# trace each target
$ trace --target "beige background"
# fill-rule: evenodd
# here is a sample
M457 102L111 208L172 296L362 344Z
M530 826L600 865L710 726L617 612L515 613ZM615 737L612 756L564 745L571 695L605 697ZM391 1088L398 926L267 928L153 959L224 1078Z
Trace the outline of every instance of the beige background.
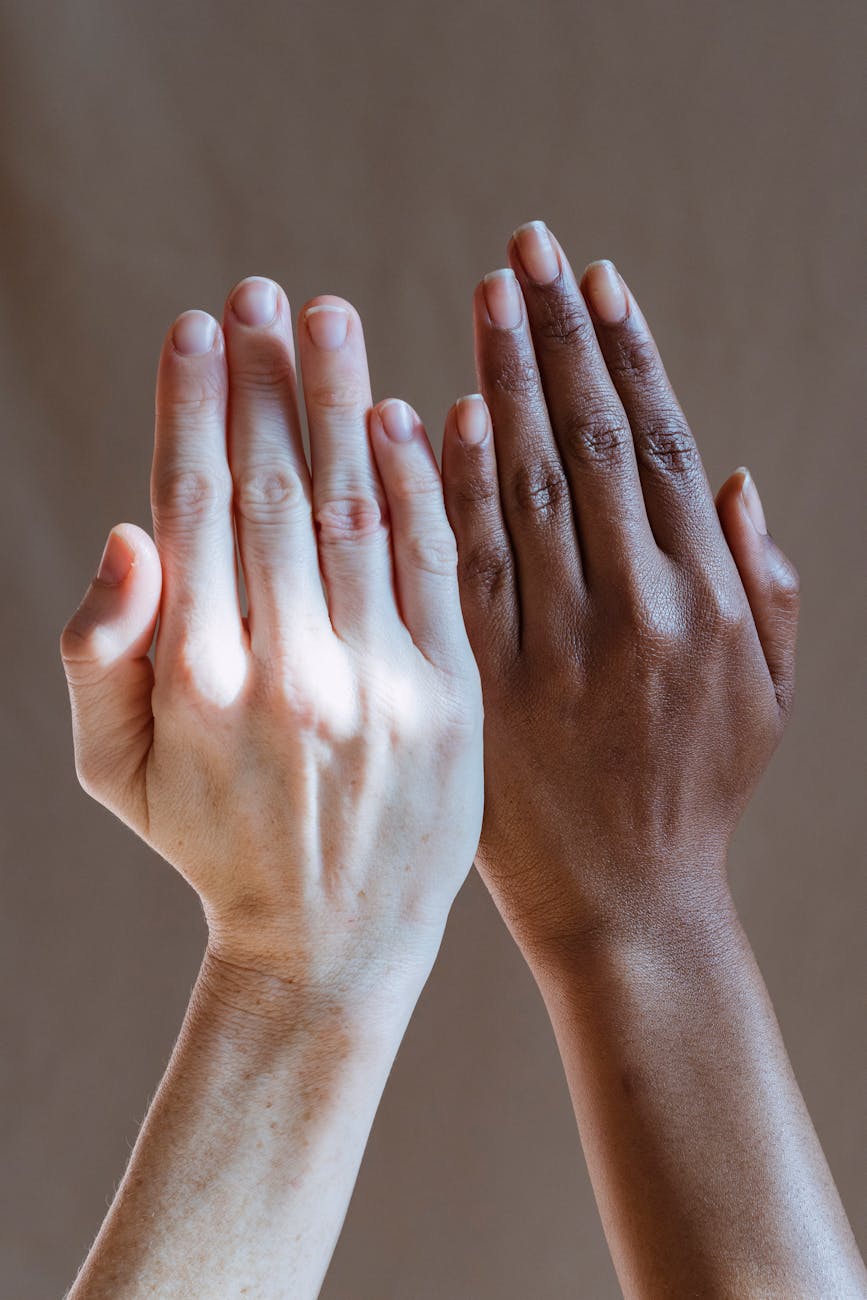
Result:
M315 291L346 293L365 316L377 396L405 394L438 432L449 401L472 386L469 303L474 280L499 264L512 226L545 216L579 264L606 254L619 263L650 316L715 482L743 461L754 469L773 531L801 568L805 594L798 705L792 726L735 842L733 881L811 1111L856 1229L865 1230L858 1029L863 798L857 778L863 688L856 667L864 641L862 490L856 471L864 439L859 264L860 69L864 58L856 0L818 3L481 3L203 3L33 0L0 10L2 181L3 662L2 1175L0 1295L35 1300L62 1293L96 1229L176 1034L204 939L198 903L178 877L76 788L56 635L94 568L108 527L122 518L146 524L153 374L162 333L176 312L197 305L217 312L231 283L249 272L280 278L296 306ZM607 1300L618 1292L596 1216L550 1031L532 983L474 878L457 901L442 954L392 1075L325 1293L328 1300Z

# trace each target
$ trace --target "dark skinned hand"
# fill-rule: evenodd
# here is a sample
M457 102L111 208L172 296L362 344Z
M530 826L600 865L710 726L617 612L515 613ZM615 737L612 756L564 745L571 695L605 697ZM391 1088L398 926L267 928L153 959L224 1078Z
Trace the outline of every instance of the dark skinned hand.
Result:
M729 839L782 733L792 702L799 583L793 567L768 535L758 493L746 470L735 471L714 500L694 441L636 301L610 262L593 262L577 285L560 246L538 222L517 231L508 249L512 268L487 275L475 294L476 359L482 394L461 400L449 415L443 448L447 509L457 537L463 611L482 680L485 709L485 813L477 865L536 978L554 1027L597 1200L623 1294L631 1300L770 1300L867 1295L867 1276L784 1048L766 989L727 888L726 859Z
M474 305L477 366L483 398L461 399L448 418L444 446L444 475L448 512L459 543L463 610L483 680L486 711L486 805L478 865L505 919L523 947L559 945L608 926L636 926L688 896L689 905L721 888L728 840L782 733L792 701L798 596L796 571L767 533L756 488L744 469L732 474L714 501L695 442L635 299L609 261L590 264L579 287L559 245L538 222L517 231L508 249L512 269L495 272L478 285Z

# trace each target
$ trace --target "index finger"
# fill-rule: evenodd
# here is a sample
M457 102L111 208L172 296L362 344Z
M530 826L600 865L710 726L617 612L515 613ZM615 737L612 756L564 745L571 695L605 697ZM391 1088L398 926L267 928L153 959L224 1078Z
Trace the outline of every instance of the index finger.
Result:
M163 346L157 379L154 453L151 480L151 497L155 539L164 571L160 639L164 645L167 636L173 644L222 645L226 653L243 643L232 514L232 482L227 459L226 432L227 377L223 335L216 321L204 312L190 311L179 317Z

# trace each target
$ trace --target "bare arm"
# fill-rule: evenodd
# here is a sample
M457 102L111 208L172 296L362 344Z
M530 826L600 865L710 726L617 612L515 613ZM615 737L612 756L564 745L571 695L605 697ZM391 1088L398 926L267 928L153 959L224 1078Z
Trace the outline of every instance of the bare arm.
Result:
M862 1295L866 1279L853 1238L785 1054L763 983L731 903L725 871L729 838L782 733L792 699L798 594L794 569L768 536L755 487L744 471L733 474L714 503L695 444L636 303L609 262L592 264L578 288L561 248L542 226L517 231L509 250L511 268L485 278L475 297L476 357L483 398L460 402L448 419L444 447L445 498L458 539L463 605L485 693L486 805L478 866L537 979L556 1030L602 1219L622 1286L629 1297L801 1297Z
M390 1005L352 1006L309 999L304 990L207 955L204 961L173 1056L142 1127L128 1167L105 1222L70 1295L72 1300L124 1300L145 1295L219 1297L239 1293L254 1300L317 1295L337 1239L381 1093L418 990L410 986Z
M576 943L567 961L548 958L532 965L556 1033L604 1226L626 1296L788 1297L860 1296L864 1282L856 1247L785 1050L761 975L730 902L721 899L717 906L687 916L673 911L658 918L659 926Z
M313 462L309 471L301 442L289 303L270 281L243 281L225 307L222 329L203 313L184 313L165 340L158 373L152 497L156 543L132 524L114 528L97 577L63 634L62 651L71 694L78 773L85 787L182 873L201 897L209 932L207 952L175 1053L139 1136L128 1171L72 1294L75 1300L126 1300L141 1297L315 1297L341 1226L374 1112L409 1015L436 956L448 912L477 847L482 805L481 702L478 678L461 619L455 560L435 459L416 413L400 402L372 406L361 322L348 303L329 297L307 304L297 330ZM250 609L242 618L235 558L236 534ZM154 666L147 655L159 614Z

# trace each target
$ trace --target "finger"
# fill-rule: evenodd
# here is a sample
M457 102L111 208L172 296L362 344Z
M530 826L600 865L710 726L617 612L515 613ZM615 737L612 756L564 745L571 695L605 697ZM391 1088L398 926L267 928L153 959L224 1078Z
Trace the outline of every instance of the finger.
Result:
M634 298L610 261L593 262L584 273L581 284L593 317L600 348L632 430L648 518L659 548L678 560L689 560L721 552L723 543L712 494L695 441L663 367L656 345Z
M509 245L509 256L522 288L553 431L571 491L584 570L589 587L609 584L641 562L646 552L657 553L647 519L629 423L602 356L588 309L566 257L543 223L534 222L517 229Z
M155 443L151 482L151 498L156 542L163 568L164 590L160 631L160 654L185 648L201 660L218 652L226 659L234 658L244 641L239 604L232 509L232 483L226 455L226 367L222 333L213 318L200 311L189 311L179 317L163 345L157 381Z
M414 642L429 660L445 670L458 670L468 665L470 654L461 611L457 577L457 556L455 540L446 515L441 477L424 426L415 411L407 403L391 398L375 407L371 414L371 442L387 501L398 602L401 616Z
M227 355L229 394L228 438L236 527L248 598L250 638L254 653L262 657L313 623L327 626L327 612L321 585L312 516L310 478L301 437L290 307L282 289L271 280L252 276L236 286L226 303L223 324Z
M139 831L147 825L144 768L154 732L151 699L154 673L148 656L160 604L161 568L156 549L147 534L132 524L120 524L110 533L98 571L79 607L65 627L61 637L61 654L70 694L77 773L84 789Z
M747 596L782 716L787 718L792 706L795 681L795 659L799 604L799 581L796 569L769 536L759 495L749 471L742 467L734 472L720 489L716 501L720 522Z
M461 398L447 415L443 445L443 480L446 511L457 542L459 586L462 610L470 641L483 678L497 673L517 656L521 639L521 616L512 546L500 505L498 474L489 414L480 393Z
M476 366L480 387L491 415L502 508L515 553L523 629L549 625L551 586L563 594L581 592L583 581L569 489L552 432L519 285L511 268L487 274L474 294L474 331Z
M299 350L311 448L314 511L320 563L326 586L329 612L334 630L343 637L388 637L399 624L395 602L384 495L372 457L367 426L371 397L365 346L360 318L351 305L335 297L321 297L308 304L302 313L299 331Z

